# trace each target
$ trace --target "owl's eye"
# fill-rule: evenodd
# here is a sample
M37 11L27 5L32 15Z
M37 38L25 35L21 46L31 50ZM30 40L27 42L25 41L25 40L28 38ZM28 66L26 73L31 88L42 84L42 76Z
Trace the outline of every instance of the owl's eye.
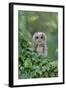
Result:
M41 39L43 39L43 36L41 36Z
M37 39L38 39L38 36L34 37Z

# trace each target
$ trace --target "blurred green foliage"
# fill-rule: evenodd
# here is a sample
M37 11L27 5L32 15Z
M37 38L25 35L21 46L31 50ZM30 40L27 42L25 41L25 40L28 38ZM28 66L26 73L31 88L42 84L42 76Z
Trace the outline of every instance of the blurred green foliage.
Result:
M58 75L58 55L57 51L58 45L58 13L54 12L45 12L29 11L20 11L19 9L18 14L18 43L19 41L18 48L18 63L19 61L18 68L18 77L19 79L30 78L37 78L42 77L40 78L44 77L42 78L47 77L57 77ZM44 58L43 56L40 56L32 50L32 37L35 32L39 32L37 31L44 32L46 33L48 42L47 41L48 47L48 57Z

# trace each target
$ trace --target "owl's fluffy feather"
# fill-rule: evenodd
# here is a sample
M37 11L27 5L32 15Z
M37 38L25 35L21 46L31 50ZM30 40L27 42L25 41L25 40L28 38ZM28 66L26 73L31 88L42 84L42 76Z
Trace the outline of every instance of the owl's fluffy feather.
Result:
M33 39L33 45L34 51L35 51L40 55L44 55L42 56L47 57L48 52L47 43L47 37L45 33L43 32L36 32L35 34L34 32Z

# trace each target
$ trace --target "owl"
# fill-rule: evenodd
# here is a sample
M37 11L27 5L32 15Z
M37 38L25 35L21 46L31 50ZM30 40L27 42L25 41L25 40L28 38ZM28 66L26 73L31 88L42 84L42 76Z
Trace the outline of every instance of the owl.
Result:
M48 53L47 42L47 37L45 33L43 32L35 32L33 36L33 50L38 53L38 54L43 56L46 57L47 57Z

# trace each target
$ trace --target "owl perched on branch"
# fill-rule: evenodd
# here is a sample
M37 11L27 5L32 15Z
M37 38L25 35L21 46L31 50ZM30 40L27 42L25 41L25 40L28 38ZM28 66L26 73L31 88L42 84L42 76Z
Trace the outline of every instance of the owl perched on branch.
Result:
M33 45L34 51L35 51L40 55L44 55L42 56L47 57L48 52L47 43L47 37L45 33L43 32L36 32L33 36Z

